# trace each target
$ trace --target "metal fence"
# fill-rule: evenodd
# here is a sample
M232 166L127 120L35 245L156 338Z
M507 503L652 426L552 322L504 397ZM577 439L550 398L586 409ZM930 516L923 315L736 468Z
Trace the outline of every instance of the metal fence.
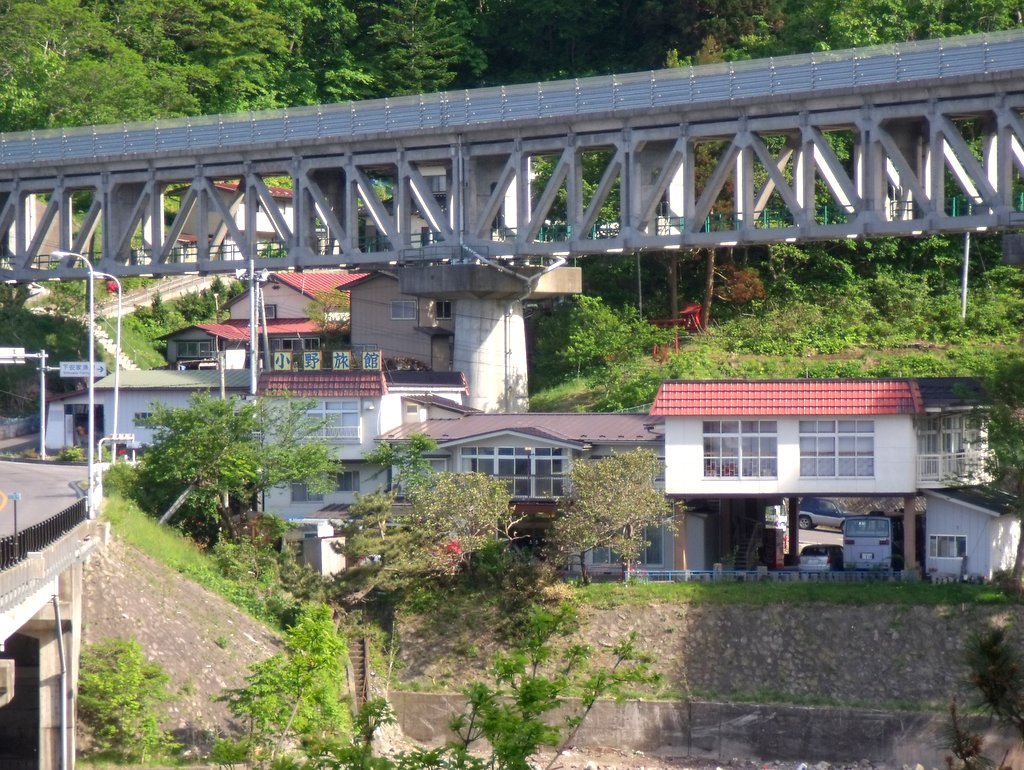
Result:
M765 568L747 570L725 569L701 570L631 570L626 576L626 582L754 582L761 581L784 582L831 582L836 583L889 582L915 579L917 573L894 570L838 570L802 571L793 568L769 570Z
M88 518L87 499L83 498L49 519L31 526L12 536L0 538L0 571L9 569L25 559L29 553L40 551L58 540Z

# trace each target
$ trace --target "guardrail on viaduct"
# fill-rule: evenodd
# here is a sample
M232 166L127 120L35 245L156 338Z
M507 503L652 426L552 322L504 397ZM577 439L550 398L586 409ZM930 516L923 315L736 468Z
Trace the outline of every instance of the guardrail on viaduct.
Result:
M4 571L25 560L29 553L41 551L58 540L89 517L84 497L49 519L24 529L13 536L0 538L0 571ZM2 582L0 582L0 597L5 593Z

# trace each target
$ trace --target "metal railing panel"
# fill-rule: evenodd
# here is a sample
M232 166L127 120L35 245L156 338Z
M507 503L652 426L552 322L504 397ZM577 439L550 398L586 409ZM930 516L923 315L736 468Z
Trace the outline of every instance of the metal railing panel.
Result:
M1024 68L1024 32L1014 31L731 63L543 83L278 110L106 126L0 135L0 164L13 165L45 161L84 159L98 156L144 154L175 149L205 149L294 140L305 140L547 117L563 117L617 109L630 111L657 106L678 106L739 98L769 98L778 95L986 74Z
M88 518L86 502L84 498L79 500L64 510L52 517L22 530L15 535L0 538L0 571L10 568L27 558L29 553L41 551L58 540Z

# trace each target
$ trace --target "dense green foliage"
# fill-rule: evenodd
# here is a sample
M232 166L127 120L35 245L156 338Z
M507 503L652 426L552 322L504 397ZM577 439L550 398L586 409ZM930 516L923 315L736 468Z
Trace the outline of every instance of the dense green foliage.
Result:
M682 5L671 0L559 3L552 0L393 0L242 0L4 0L0 10L0 132L303 105L488 84L512 83L650 69L666 66L872 44L1006 28L1020 25L1020 5L1016 0L941 2L838 3L833 0L724 0Z
M530 384L540 396L533 408L559 409L574 399L571 392L548 398L542 391L576 376L588 394L576 401L577 408L607 410L633 409L651 403L661 381L673 378L855 377L984 375L1003 356L1018 353L1024 312L1024 274L1018 268L1000 265L1000 239L973 238L966 315L961 320L962 239L934 237L925 239L810 245L802 249L790 244L723 254L717 264L713 320L707 330L693 335L680 328L677 334L648 324L637 313L636 263L632 283L621 269L631 263L595 263L585 274L585 290L597 296L575 298L534 316L536 373ZM668 318L669 313L665 261L646 257L640 269L646 318ZM703 300L703 265L681 261L679 289L681 302ZM763 295L750 299L729 290L737 272L729 267L757 275Z
M296 621L285 632L285 651L250 665L245 687L226 690L220 699L226 702L232 714L243 720L246 727L244 742L250 759L260 762L271 761L281 751L293 745L295 741L324 740L350 734L351 724L343 696L347 644L335 629L330 608L323 604L303 607Z
M321 424L305 414L310 405L299 400L279 399L242 402L237 399L219 399L197 391L187 408L169 408L156 401L147 423L154 431L154 439L139 465L135 482L125 484L125 489L149 514L175 521L201 543L214 545L224 532L234 538L239 536L239 517L257 509L256 495L285 482L304 481L315 491L328 491L338 465L330 456L326 444L316 439Z
M78 692L78 708L83 724L87 727L91 742L90 753L126 762L144 763L170 755L176 748L171 736L159 728L155 705L169 697L166 687L168 676L159 665L146 660L138 641L112 639L85 647L81 654L81 669Z

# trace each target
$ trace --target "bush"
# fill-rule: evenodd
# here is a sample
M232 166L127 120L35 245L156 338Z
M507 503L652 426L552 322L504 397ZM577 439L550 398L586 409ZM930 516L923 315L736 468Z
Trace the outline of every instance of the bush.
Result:
M111 465L106 471L103 476L104 495L118 494L127 499L134 499L134 493L138 478L137 466L125 462L119 462Z
M109 640L87 647L82 651L79 690L79 714L92 739L92 752L127 762L143 762L173 754L178 748L167 733L160 729L154 705L169 698L166 687L168 676L159 665L145 660L140 644L134 640Z
M68 462L83 462L85 459L85 452L81 447L75 446L69 446L61 449L57 456L57 461Z

